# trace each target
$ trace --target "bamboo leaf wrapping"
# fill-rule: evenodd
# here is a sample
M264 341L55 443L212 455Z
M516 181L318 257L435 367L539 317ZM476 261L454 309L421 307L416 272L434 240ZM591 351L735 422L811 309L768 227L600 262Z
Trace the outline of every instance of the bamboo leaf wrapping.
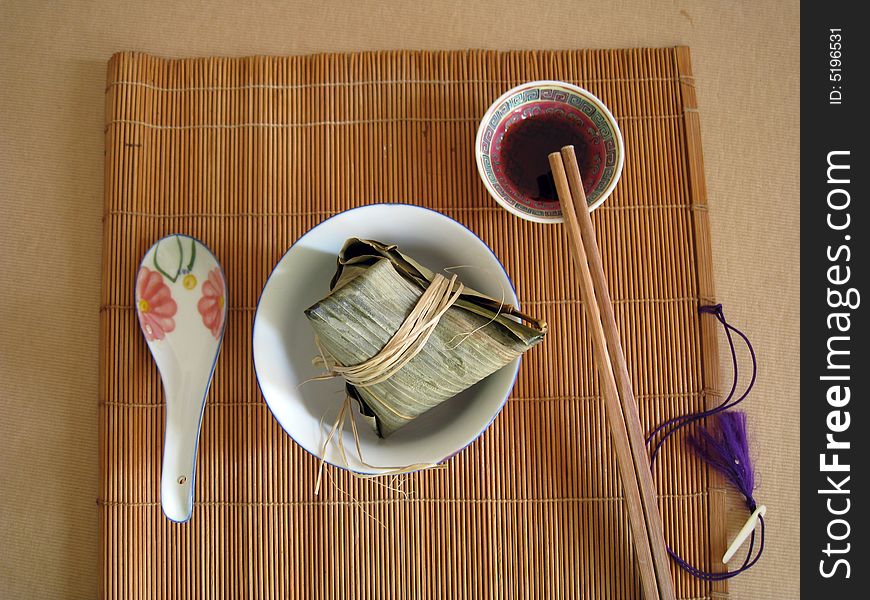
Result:
M541 341L546 333L547 324L524 315L512 307L465 287L461 297L443 316L422 351L398 372L383 382L364 387L348 386L348 393L359 402L361 413L368 418L380 436L386 437L420 415L498 370ZM431 281L434 274L391 246L375 241L350 238L338 256L338 267L328 296L305 311L324 351L342 365L356 365L376 355L401 325ZM463 340L462 334L476 331Z

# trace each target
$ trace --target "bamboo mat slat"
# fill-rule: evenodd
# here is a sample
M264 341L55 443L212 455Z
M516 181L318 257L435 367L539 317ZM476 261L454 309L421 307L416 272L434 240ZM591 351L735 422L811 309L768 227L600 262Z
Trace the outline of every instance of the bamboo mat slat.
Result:
M102 258L100 415L102 564L101 598L640 598L630 534L578 293L561 228L520 221L497 206L477 178L472 148L478 120L492 100L514 84L533 79L561 79L586 87L608 104L623 130L627 153L624 174L613 196L593 214L644 428L718 400L717 329L696 310L714 298L699 121L687 48L546 52L388 52L308 56L168 60L137 53L120 53L109 61L106 92L104 237ZM386 200L432 207L466 224L492 248L511 275L524 309L549 321L552 333L525 358L513 395L488 432L441 469L404 476L385 486L330 468L320 496L312 495L318 462L294 443L272 417L257 388L251 355L251 332L258 297L272 267L294 240L318 222L344 209ZM154 240L173 232L201 238L222 262L228 279L229 322L203 419L193 520L184 525L171 524L161 515L159 492L164 410L161 382L138 329L133 300L137 262ZM724 489L674 436L654 468L668 541L691 563L712 570L725 548ZM698 581L673 567L679 599L725 598L725 585Z

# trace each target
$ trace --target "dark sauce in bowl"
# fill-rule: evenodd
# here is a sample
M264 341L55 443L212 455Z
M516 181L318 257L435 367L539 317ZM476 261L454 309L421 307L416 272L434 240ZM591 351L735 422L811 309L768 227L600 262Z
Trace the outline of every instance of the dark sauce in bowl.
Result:
M563 113L545 113L524 118L510 125L505 131L501 149L502 167L505 175L521 194L538 201L557 202L558 198L547 155L567 145L574 145L582 173L586 171L588 162L587 149L588 144L581 123L567 118Z

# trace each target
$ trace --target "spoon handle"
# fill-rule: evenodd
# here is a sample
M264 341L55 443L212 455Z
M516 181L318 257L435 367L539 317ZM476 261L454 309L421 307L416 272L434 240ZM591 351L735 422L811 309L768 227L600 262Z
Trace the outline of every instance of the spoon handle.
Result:
M192 512L197 450L202 416L211 379L211 371L206 371L206 377L185 373L176 381L168 381L164 377L164 385L166 393L166 422L161 489L161 501L164 513L171 521L184 522L190 519Z

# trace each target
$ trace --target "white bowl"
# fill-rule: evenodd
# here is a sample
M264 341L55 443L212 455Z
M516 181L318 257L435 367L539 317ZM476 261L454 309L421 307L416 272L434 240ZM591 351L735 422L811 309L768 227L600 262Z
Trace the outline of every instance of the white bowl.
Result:
M507 91L494 101L482 118L478 128L474 149L478 172L489 194L508 211L527 220L543 223L555 223L563 220L557 199L550 201L534 199L515 186L508 175L502 160L502 143L508 130L513 125L524 120L541 116L558 115L581 126L589 154L590 164L584 164L585 156L579 156L587 199L591 211L597 208L610 196L621 176L625 157L624 141L615 117L601 100L584 88L560 81L544 80L524 83ZM556 144L546 152L558 152L560 144Z
M451 266L471 265L457 272L464 283L478 291L518 306L518 301L510 279L495 255L475 234L457 222L435 211L405 204L376 204L349 210L324 221L299 238L276 265L262 292L253 327L253 355L258 384L270 409L285 431L308 452L336 466L367 474L407 465L440 463L466 447L486 429L500 411L513 388L520 362L519 358L461 394L428 411L386 439L380 439L359 415L355 402L353 412L360 438L363 464L357 455L349 422L342 433L349 464L345 464L334 438L322 453L326 439L345 397L343 380L307 381L323 372L311 360L319 354L314 343L314 333L303 311L327 295L337 256L346 238L357 237L397 244L400 250L435 271Z

